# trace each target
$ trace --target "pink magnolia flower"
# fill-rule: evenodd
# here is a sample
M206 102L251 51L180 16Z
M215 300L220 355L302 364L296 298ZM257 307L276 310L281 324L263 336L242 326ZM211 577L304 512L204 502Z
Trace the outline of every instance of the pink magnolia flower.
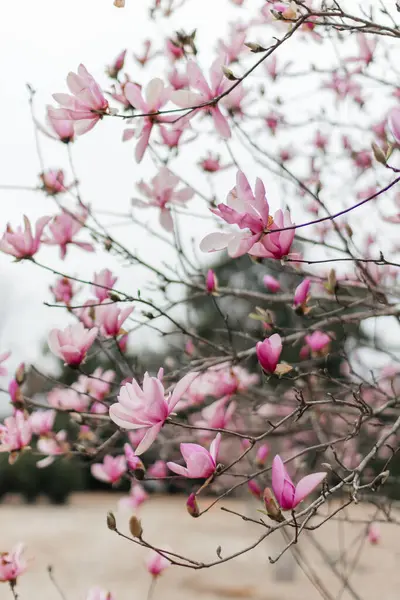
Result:
M208 152L208 156L207 156L198 163L199 165L205 172L214 173L222 169L223 168L221 165L220 160L220 156L218 155L214 155Z
M212 212L229 224L238 226L240 230L245 230L238 233L221 232L208 234L202 241L200 245L201 250L205 252L215 251L227 248L230 257L237 257L251 251L253 247L258 241L266 230L270 228L272 220L269 214L269 206L265 194L264 183L257 177L254 195L251 189L248 180L242 172L238 170L236 180L236 185L227 197L226 204L220 203Z
M306 304L309 296L310 284L311 286L311 279L305 278L297 287L294 294L293 304L294 308L301 306Z
M126 509L134 512L147 500L149 496L141 484L134 482L131 487L129 496L126 496L120 499L118 504L119 508L123 510Z
M92 76L82 64L78 68L78 74L70 72L67 78L67 85L72 95L61 93L53 95L54 100L59 103L62 108L52 109L52 119L67 120L73 121L74 125L74 130L77 135L83 134L91 130L96 124L109 110L108 102L104 96L100 87Z
M275 18L282 18L286 20L292 20L296 19L297 15L297 11L296 6L294 2L273 2L270 8L271 12Z
M323 134L320 130L317 130L314 137L313 142L314 146L320 150L325 151L327 146L329 142L329 138L328 136Z
M292 510L310 494L323 480L328 475L324 472L320 472L305 476L298 482L297 486L294 485L279 455L276 455L273 461L272 468L272 488L277 501L282 510Z
M87 351L93 343L98 333L97 327L90 330L85 329L81 322L74 325L70 325L63 330L55 329L51 330L48 338L48 342L51 352L63 360L70 366L77 366L85 359Z
M194 422L197 427L209 427L219 429L224 429L229 427L234 413L236 409L236 402L231 402L229 405L230 396L226 396L209 405L201 411L201 419Z
M67 191L68 188L65 186L64 181L65 173L60 169L56 170L50 169L50 170L43 172L40 176L43 184L43 188L46 193L53 196L59 193Z
M125 130L123 139L125 141L134 136L139 139L135 151L136 162L140 163L144 155L149 142L150 137L154 124L161 122L166 122L171 119L158 117L157 113L170 99L171 93L171 89L165 87L163 81L158 78L154 78L148 84L145 91L145 99L143 98L141 89L138 85L130 82L126 83L124 90L125 96L132 105L144 114L148 115L140 119L140 123L136 130Z
M31 427L28 419L25 418L24 413L20 411L16 411L14 415L4 419L4 423L0 427L0 452L12 452L21 450L26 447L30 443L32 435Z
M219 432L210 446L210 452L198 444L188 443L180 443L180 449L181 453L186 463L186 468L173 462L167 462L167 467L173 472L179 475L190 478L208 478L215 472L217 465L217 458L221 440L221 435Z
M73 389L80 393L89 395L97 400L101 400L110 393L111 384L115 377L115 372L112 370L107 370L103 372L103 368L99 367L90 375L80 375L76 384L73 384Z
M158 478L165 478L167 475L167 467L165 461L161 460L157 460L148 468L147 473L149 477Z
M243 116L243 108L242 103L246 96L248 92L241 83L231 91L228 95L221 99L221 103L225 108L230 115L236 117Z
M26 559L22 556L24 549L24 544L18 544L9 552L0 552L0 582L10 582L14 584L19 576L23 574L27 570L28 566Z
M272 222L269 229L269 233L266 233L248 252L250 255L263 258L271 258L280 259L288 255L295 236L295 230L291 221L289 211L286 211L278 210L274 215ZM282 229L284 231L274 231Z
M237 62L242 51L247 50L244 44L247 35L246 31L240 30L235 26L231 29L229 40L225 42L224 40L220 40L218 44L218 49L221 54L226 57L226 63L229 64L235 62Z
M58 140L66 144L73 142L75 136L74 123L69 119L64 120L57 117L57 110L50 106L47 106L46 119L46 123L49 128L49 130L39 122L35 120L35 123L38 129L46 136L55 140ZM56 114L54 118L54 110Z
M187 90L179 90L172 92L171 98L174 103L183 108L192 108L210 102L207 106L198 108L192 111L187 118L192 118L198 111L205 111L212 116L216 131L225 139L230 137L231 133L228 121L221 111L217 104L212 104L212 101L228 88L230 84L228 80L224 78L223 68L225 61L224 57L219 56L213 63L210 69L210 79L211 85L208 84L199 66L191 59L187 65L187 74L190 86L198 91L198 93Z
M265 372L270 373L274 373L278 363L282 350L282 343L281 338L279 334L276 333L267 338L262 342L258 342L256 345L256 351L257 357L261 366Z
M0 376L4 376L7 375L8 371L6 367L2 366L1 367L1 363L5 362L11 355L11 352L6 352L1 354L0 353Z
M357 33L356 38L359 48L359 55L356 57L351 57L346 60L349 62L363 62L367 66L373 61L373 57L377 44L377 38L368 38L364 33Z
M160 124L159 130L162 141L164 145L171 149L178 147L181 137L184 131L184 127L180 128L176 127L172 129L164 126Z
M279 291L280 291L281 287L279 282L277 279L270 275L266 275L263 277L263 281L264 285L270 292L275 293Z
M258 483L253 479L252 479L248 481L247 485L250 492L253 496L259 499L262 497L262 490Z
M174 90L178 90L189 87L189 80L186 72L180 73L175 67L168 73L168 80Z
M317 330L312 333L305 336L305 340L307 345L312 352L319 352L326 349L326 348L331 341L331 338L325 333Z
M155 53L154 52L151 56L151 48L152 44L151 40L147 39L143 42L144 49L143 54L139 55L135 54L132 55L135 59L142 67L146 65L148 61L152 59L157 54Z
M211 294L215 293L217 289L218 283L217 277L215 273L212 269L209 269L207 273L206 280L206 289L209 294Z
M388 125L391 132L396 142L400 144L400 107L395 107L389 112L388 119Z
M114 457L110 455L106 455L104 458L102 463L96 463L91 466L91 472L92 476L101 481L108 483L114 484L119 481L122 476L126 473L127 467L125 456L118 456Z
M74 214L64 211L60 214L55 216L49 225L49 228L53 237L52 239L46 239L45 242L51 245L59 245L61 258L64 259L67 252L67 246L70 244L77 246L86 251L93 252L94 249L91 243L74 240L74 236L81 230L84 225L87 215L86 213L78 214Z
M185 57L185 52L182 46L178 45L173 39L167 38L165 44L165 53L172 63Z
M85 412L88 410L90 399L89 397L79 393L77 390L72 387L66 388L59 388L55 387L49 392L47 398L49 405L57 409L68 411Z
M185 203L193 197L194 193L192 189L188 187L184 187L179 190L174 189L180 184L180 179L175 175L166 167L162 167L157 175L151 180L151 184L147 184L142 181L137 184L137 188L148 200L145 202L136 198L131 201L133 205L145 208L152 206L160 209L160 214L159 219L161 226L168 231L173 231L173 222L170 210L172 204L180 206L185 205Z
M106 337L115 337L122 333L126 333L122 329L122 325L128 317L133 311L133 307L119 308L116 303L109 304L105 300L102 304L95 307L95 323L99 328L102 335Z
M258 449L256 455L256 462L257 466L262 467L264 466L267 458L269 454L270 450L269 446L266 444L262 444Z
M137 456L132 448L129 443L124 443L124 451L127 467L129 469L132 471L142 471L144 476L145 469L144 465L141 459Z
M107 591L102 588L95 586L97 587L92 587L88 592L87 597L86 595L86 600L115 600L115 598L111 593Z
M10 397L11 402L15 407L19 407L23 408L24 399L20 385L16 380L17 379L12 379L9 384L8 389L8 390Z
M375 545L379 543L380 542L381 534L379 526L375 523L371 523L368 529L368 540L371 544Z
M0 251L13 256L17 259L31 258L37 252L40 246L42 233L46 225L51 219L51 217L41 217L36 221L35 235L32 234L32 230L30 222L28 218L24 215L24 230L20 227L14 232L9 223L0 241Z
M113 288L117 280L117 276L114 276L112 272L108 269L104 269L97 273L94 273L93 280L92 291L98 300L101 302L109 297L110 292Z
M119 54L113 62L112 64L107 67L106 71L109 76L114 79L117 79L118 77L119 72L123 69L127 50L125 49Z
M169 560L154 550L151 550L148 557L146 561L146 567L149 573L154 577L158 576L171 564Z
M135 451L138 456L146 451L155 440L165 422L189 386L198 375L194 372L187 374L176 384L173 392L166 397L161 380L164 371L160 370L158 377L151 377L145 372L142 390L135 379L121 388L117 403L111 405L109 412L111 420L121 427L129 430L142 429L147 431Z
M37 448L39 452L47 456L36 463L37 468L44 468L50 466L54 461L54 457L57 456L65 455L70 449L67 439L67 433L65 430L61 430L55 434L40 438L37 443Z
M53 294L56 302L61 302L66 305L69 305L76 291L72 281L66 277L62 277L56 281L55 285L50 286L50 290Z
M52 432L55 420L56 414L56 410L36 410L29 416L29 421L31 429L34 434L39 436L43 436L47 435Z

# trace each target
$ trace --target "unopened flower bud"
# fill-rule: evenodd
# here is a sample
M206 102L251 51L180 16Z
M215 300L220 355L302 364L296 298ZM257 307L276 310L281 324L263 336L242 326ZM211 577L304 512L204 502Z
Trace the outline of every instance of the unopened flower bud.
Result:
M382 149L379 145L374 142L371 144L373 153L376 160L376 161L385 166L387 162L387 158L384 151Z
M195 518L199 517L200 513L199 505L198 505L195 493L191 493L186 503L186 507L187 511L191 516Z
M26 363L21 363L18 367L15 372L15 379L18 384L21 385L24 383L26 377L25 364Z
M281 510L276 501L269 487L265 489L263 493L263 498L266 510L269 517L273 520L277 522L282 522L284 519Z
M232 70L225 66L222 66L222 70L226 78L231 81L235 81L239 79L233 74Z
M124 451L127 464L129 470L133 471L135 478L139 480L143 480L146 470L144 465L141 459L137 456L135 454L131 446L127 442L124 446Z
M262 467L264 466L269 453L269 446L265 444L264 444L258 448L256 455L256 462L257 466Z
M249 481L248 482L248 488L251 493L258 499L261 499L262 493L262 491L260 487L256 481L255 480L251 480Z
M117 530L116 518L115 517L113 513L114 512L109 511L107 514L107 526L110 530L115 531Z
M260 45L261 44L250 42L243 44L248 47L253 53L257 53L266 51L266 49Z
M129 528L131 535L135 538L141 538L143 533L143 530L141 525L141 521L134 515L133 514L130 518L129 523Z
M206 282L206 288L208 293L210 294L214 294L217 290L218 282L217 277L215 273L212 269L209 269L207 273Z

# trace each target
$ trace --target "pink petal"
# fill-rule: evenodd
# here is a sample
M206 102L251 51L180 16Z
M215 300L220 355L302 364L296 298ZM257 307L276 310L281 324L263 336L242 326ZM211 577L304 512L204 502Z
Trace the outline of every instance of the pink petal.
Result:
M193 372L186 375L176 384L173 392L168 402L169 411L171 412L174 408L183 395L187 390L192 383L200 374L196 372Z
M125 96L130 103L133 107L138 109L145 113L147 112L147 105L143 99L141 90L138 85L130 82L127 82L124 88L124 92Z
M189 477L188 470L184 467L176 463L172 462L167 462L166 465L171 471L175 473L184 477Z
M198 93L192 92L188 90L176 90L171 95L171 99L173 103L182 108L188 108L192 107L197 106L202 103L203 99Z
M164 85L163 81L159 78L154 78L147 85L145 93L148 110L150 112L157 109L157 104L162 93L164 89Z
M328 474L324 472L320 472L312 474L306 476L299 481L296 487L293 508L295 507L311 493L323 480Z
M230 138L231 132L229 124L225 116L223 115L218 107L214 107L212 111L212 115L215 127L219 134L225 139Z
M145 435L137 447L135 451L136 455L138 456L144 453L150 447L157 437L160 432L162 427L164 423L161 422L148 429Z
M213 459L215 464L217 464L217 459L219 451L221 440L221 433L218 433L216 437L213 441L210 446L210 452L211 456Z
M198 65L192 60L190 60L187 65L187 73L191 87L199 90L203 94L210 98L212 97L212 93L202 72Z
M147 125L143 128L141 136L136 146L135 151L135 158L137 163L141 162L148 145L151 132L152 128L152 124L145 124Z
M212 252L221 250L226 248L231 241L235 236L235 235L231 233L221 232L215 232L207 235L203 239L200 243L200 250L204 252Z

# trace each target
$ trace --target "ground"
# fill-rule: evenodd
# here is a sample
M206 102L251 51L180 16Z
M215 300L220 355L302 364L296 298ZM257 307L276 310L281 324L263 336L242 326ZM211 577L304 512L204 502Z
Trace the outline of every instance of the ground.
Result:
M268 558L276 556L282 543L280 534L265 540L256 549L229 562L200 571L171 566L159 579L151 600L207 600L237 598L253 600L316 600L322 597L331 600L398 600L400 596L400 529L394 524L381 525L381 542L373 546L365 539L365 524L353 526L343 520L350 515L362 521L375 512L375 508L366 505L353 507L341 513L341 520L331 521L312 534L322 548L316 549L307 533L300 538L299 547L314 571L314 577L323 582L327 593L321 595L289 554L272 566ZM120 529L126 532L129 514L119 512L116 507L119 496L112 494L83 494L72 496L69 506L59 507L41 503L31 506L10 502L0 505L1 551L7 550L18 541L25 541L31 569L20 579L17 590L19 600L56 600L61 598L48 577L47 566L53 565L55 577L67 600L85 600L86 591L95 584L102 586L115 594L116 600L146 600L150 578L144 566L147 551L117 536L106 528L106 512L114 509ZM200 560L210 561L217 559L216 548L221 545L221 556L238 551L257 539L262 529L216 507L199 519L193 519L185 512L185 497L153 496L140 510L145 538L155 544L168 546L175 552ZM257 502L234 500L220 505L258 519ZM0 600L12 600L11 592L5 584L0 584ZM351 595L348 590L341 592L347 569L351 573L349 583L356 595ZM324 563L324 551L333 563L338 577ZM338 559L344 548L349 548L345 567ZM209 501L204 498L202 508Z

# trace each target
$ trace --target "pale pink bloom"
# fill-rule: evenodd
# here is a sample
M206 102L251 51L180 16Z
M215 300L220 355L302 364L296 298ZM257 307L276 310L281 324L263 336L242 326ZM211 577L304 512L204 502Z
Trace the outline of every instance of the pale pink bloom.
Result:
M125 333L122 329L122 325L128 317L133 311L133 307L126 307L121 309L116 303L110 303L105 301L100 305L95 307L95 323L99 328L102 335L106 337L116 337L121 333Z
M315 147L323 151L325 151L329 141L329 137L328 136L323 134L320 130L317 130L314 137L313 143Z
M112 272L108 269L104 269L97 273L94 273L93 280L92 291L99 301L101 302L109 297L110 292L115 284L117 280L117 276L114 276Z
M112 370L107 370L103 372L103 368L99 367L90 375L80 375L77 382L72 387L79 392L88 394L97 400L101 400L110 393L111 385L115 377L115 372Z
M175 43L174 44L174 40L167 38L165 44L165 53L167 57L172 61L170 62L174 62L181 59L185 57L185 53L183 48Z
M140 122L135 130L125 130L123 140L125 141L134 136L139 139L135 150L135 154L136 162L140 163L148 146L150 137L154 124L157 123L170 121L172 119L158 117L156 113L170 100L171 93L171 89L165 87L163 81L158 78L154 78L148 84L145 91L145 100L143 97L141 88L136 84L127 81L124 90L125 96L132 105L143 113L150 116L141 117ZM155 113L154 115L148 113Z
M54 457L66 454L70 448L67 439L67 433L65 430L61 430L54 435L40 438L37 443L37 447L38 451L47 456L36 463L37 468L44 468L50 466L54 461Z
M20 385L16 380L17 379L12 379L9 384L8 389L8 390L12 404L17 407L23 404L24 399Z
M356 166L363 170L366 169L370 168L372 165L372 155L370 151L368 150L361 150L363 151L355 152L353 155L353 160Z
M261 467L264 466L264 465L269 454L270 450L269 446L266 444L262 444L258 449L256 455L256 461L257 465Z
M226 204L220 203L212 212L229 224L238 226L241 232L220 232L208 234L202 241L200 245L201 250L205 252L215 251L227 248L229 255L234 258L250 252L266 230L270 228L272 219L269 214L269 206L267 201L263 182L257 177L254 195L251 189L248 180L242 172L238 170L236 180L236 185L227 196Z
M188 443L180 443L180 449L181 453L186 463L186 468L173 462L167 462L167 467L173 472L184 477L197 479L202 478L206 479L212 475L215 471L217 466L217 458L221 440L221 435L219 432L210 446L210 452L198 444Z
M381 536L381 534L379 526L375 523L371 523L368 529L368 541L372 544L374 545L379 543Z
M199 66L191 59L187 65L187 74L189 81L190 87L198 90L198 93L187 90L179 90L172 92L171 98L174 103L183 108L189 108L196 107L211 101L222 93L229 87L230 83L224 76L222 68L225 63L224 57L220 56L213 62L210 71L210 79L211 85L208 84ZM230 137L231 133L228 121L221 111L217 104L208 104L207 106L198 108L190 113L186 118L188 119L194 116L198 111L205 111L212 116L216 131L225 139Z
M359 48L359 55L356 57L351 57L345 60L349 62L363 62L367 66L372 62L375 49L377 45L377 38L368 38L364 33L357 33L356 37Z
M290 477L279 455L276 455L273 461L272 468L272 488L276 499L280 507L284 510L292 510L310 494L325 478L327 474L324 472L320 472L305 476L295 486Z
M263 281L264 285L270 292L275 293L281 290L281 287L279 282L277 279L270 275L266 275L263 277Z
M231 116L235 116L236 118L243 115L243 108L242 103L248 93L241 83L235 88L226 96L222 98L221 103L226 109Z
M10 582L14 584L19 576L23 574L27 570L28 566L26 559L22 555L24 548L24 544L18 544L9 552L0 552L0 582Z
M1 363L2 363L8 359L11 355L11 352L7 352L0 354L0 376L4 376L7 375L8 371L6 367L2 366L1 367Z
M118 505L121 510L125 510L126 509L134 512L147 500L149 496L143 487L143 486L138 483L134 483L131 487L129 495L124 497L119 500Z
M293 305L296 308L306 303L308 299L311 282L311 279L305 278L297 287L294 294Z
M268 74L274 82L277 78L278 76L277 57L275 52L264 64L265 64L265 68Z
M157 460L148 468L147 473L148 477L157 478L163 479L163 478L167 477L167 473L168 473L167 469L166 462L162 460Z
M201 412L201 419L194 422L196 427L208 427L218 429L224 429L230 426L236 407L236 402L230 402L230 396L226 396L204 408Z
M125 334L120 337L117 342L118 344L118 346L122 353L125 353L127 349L128 335L129 334Z
M55 408L67 411L86 412L88 409L90 400L88 397L81 394L75 389L73 387L61 388L56 387L49 392L47 398L49 405Z
M135 379L123 386L118 397L118 403L111 405L109 412L111 418L118 426L128 430L145 429L146 433L136 449L136 454L140 455L148 449L156 438L165 422L191 383L199 374L194 372L188 374L177 383L172 394L165 396L164 388L160 379L164 373L160 369L158 377L151 377L145 372L142 390Z
M211 269L209 269L207 273L206 280L206 286L207 292L211 294L215 292L216 292L218 284L217 276L216 276L215 272Z
M10 452L22 450L24 448L30 443L32 435L31 427L28 419L25 418L24 413L20 411L16 411L14 415L4 419L4 423L0 427L0 452Z
M50 195L56 195L59 193L64 192L68 190L64 183L64 179L65 175L61 169L56 170L50 169L44 172L40 175L43 185L44 191Z
M89 590L85 600L115 600L115 595L114 597L111 593L107 591L102 588L95 586L97 587L93 587Z
M53 237L45 240L45 243L52 245L59 245L61 258L64 259L66 255L68 245L72 244L86 251L93 252L94 250L93 245L87 242L76 241L74 237L83 227L87 216L86 212L79 214L75 214L63 211L61 214L55 216L49 225L49 228Z
M324 88L333 90L335 93L338 101L343 100L348 96L353 98L358 104L362 104L363 102L361 95L361 86L352 78L350 72L343 75L338 74L336 71L332 74L331 81L323 84Z
M276 333L267 338L262 342L258 342L256 345L256 351L257 357L261 366L265 372L270 373L274 373L278 363L282 350L282 343L281 338L279 334Z
M274 111L271 111L265 118L265 122L268 127L273 135L275 135L279 125L283 123L283 117L278 113Z
M225 42L224 40L220 40L218 44L218 49L220 53L226 57L226 63L229 64L235 62L237 62L242 51L247 50L246 46L244 44L247 35L246 31L239 31L236 27L232 27L231 30L229 39Z
M74 139L75 134L73 122L69 119L62 120L53 116L55 110L57 115L57 109L47 105L46 122L50 129L50 131L39 122L35 120L35 123L38 129L45 135L53 139L58 140L66 144L72 142Z
M207 172L212 173L216 172L222 169L223 167L221 166L220 159L219 155L214 155L208 152L208 156L203 159L198 163L203 170Z
M400 144L400 107L395 107L389 112L388 119L388 125L391 132L396 142Z
M91 130L96 124L109 110L109 106L107 101L104 96L100 87L83 65L78 66L78 74L70 72L67 78L67 85L72 95L62 93L54 94L53 98L59 103L62 108L52 109L52 119L58 119L63 121L70 120L74 122L74 130L77 135L83 134Z
M134 471L141 470L144 474L145 469L144 465L142 461L135 453L132 447L128 443L124 443L124 451L127 467L129 470Z
M154 577L158 576L171 564L169 560L154 550L150 551L148 558L146 561L146 567L149 573Z
M114 484L119 481L122 476L126 473L127 467L125 456L118 456L114 457L110 455L106 455L104 458L102 463L96 463L91 466L91 472L92 476L101 481L108 483Z
M54 425L56 414L56 410L35 410L29 417L29 421L32 432L36 435L40 436L44 436L49 434L52 430Z
M143 41L144 50L142 55L132 54L135 59L142 67L146 65L149 60L155 56L155 52L153 55L150 55L150 52L152 44L151 40L148 39Z
M97 327L90 330L85 329L81 322L74 325L70 325L63 330L55 329L51 329L48 339L48 344L52 353L65 361L65 363L71 366L77 366L85 359L87 351L92 345L98 333Z
M162 141L167 147L171 149L173 148L177 148L181 137L184 131L184 128L173 128L173 129L160 125L159 128L160 134Z
M118 77L119 72L123 69L127 50L125 49L118 55L111 65L108 66L106 70L107 74L112 78L117 79Z
M120 83L111 85L111 92L108 93L112 98L123 105L124 110L126 110L134 108L126 97L125 94L125 86L129 79L124 82Z
M50 286L50 290L53 294L56 302L61 302L66 305L69 305L76 291L71 280L66 277L62 277L56 281L55 285Z
M43 230L47 224L51 219L51 217L42 217L37 220L35 230L35 235L33 235L31 225L29 219L24 215L24 230L20 227L14 232L9 223L0 241L0 251L13 256L17 259L30 258L37 252L40 246Z
M84 302L84 304L78 308L74 309L73 308L73 312L83 324L86 327L90 329L94 326L95 312L95 307L98 303L98 299L89 299Z
M187 72L181 73L174 67L168 75L168 80L174 90L178 90L189 87L189 79L186 73Z
M322 350L324 350L331 341L331 338L325 333L317 330L310 334L305 336L305 340L308 347L314 352L319 352Z
M248 253L253 256L265 258L271 258L280 259L288 255L295 236L295 230L291 221L289 211L286 211L278 210L274 215L272 222L269 228L269 232L262 236L261 241L254 244ZM279 231L275 232L275 230L283 230Z
M194 191L189 187L184 187L179 190L175 190L181 180L166 167L162 167L156 176L151 181L151 185L142 181L137 184L139 191L147 198L146 202L136 198L132 199L132 204L141 208L156 207L160 209L159 218L160 225L167 231L173 231L173 222L171 214L171 205L183 206L194 196Z

